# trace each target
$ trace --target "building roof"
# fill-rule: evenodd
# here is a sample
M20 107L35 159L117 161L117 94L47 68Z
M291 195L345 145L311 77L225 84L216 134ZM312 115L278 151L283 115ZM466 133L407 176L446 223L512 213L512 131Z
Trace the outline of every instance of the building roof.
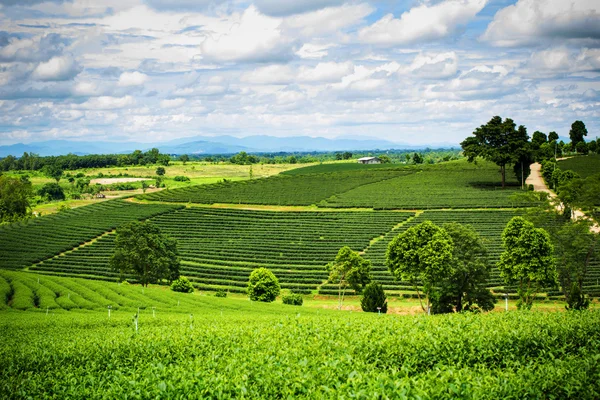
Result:
M359 158L358 161L364 161L375 160L379 160L379 158L377 157L362 157L364 158Z

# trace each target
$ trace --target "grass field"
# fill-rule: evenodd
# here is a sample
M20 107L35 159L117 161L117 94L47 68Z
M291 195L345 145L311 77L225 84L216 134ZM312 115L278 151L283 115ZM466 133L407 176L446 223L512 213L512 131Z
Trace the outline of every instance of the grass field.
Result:
M584 156L578 156L558 161L558 165L561 170L571 170L577 173L580 177L585 178L592 175L600 173L600 155L596 154L591 154Z

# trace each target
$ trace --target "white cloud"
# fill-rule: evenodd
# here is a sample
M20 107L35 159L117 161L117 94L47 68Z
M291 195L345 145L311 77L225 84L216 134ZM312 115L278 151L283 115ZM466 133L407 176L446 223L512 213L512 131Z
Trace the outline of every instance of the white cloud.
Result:
M52 57L49 61L40 63L35 69L32 74L33 79L44 81L60 81L71 80L81 72L82 68L69 56Z
M386 45L394 45L429 41L445 37L454 32L458 26L465 24L474 18L483 8L488 0L446 0L431 6L424 4L411 9L403 14L397 19L390 13L372 25L359 30L359 37L362 42Z
M416 56L410 66L402 70L401 73L405 74L409 73L415 76L431 79L441 79L451 77L457 73L458 65L458 58L455 52L447 52L435 54L421 53Z
M135 104L135 100L132 96L128 95L123 97L103 96L92 98L81 105L80 107L84 109L95 110L111 110L118 109L127 108Z
M498 12L481 38L498 46L513 46L527 44L537 44L541 38L578 39L593 39L600 40L600 19L599 4L597 0L519 0L516 4L506 7Z
M295 53L300 57L306 59L320 59L326 57L328 54L328 49L335 46L335 44L320 44L306 43Z
M304 82L333 82L338 81L343 77L354 72L354 65L350 62L339 63L331 62L318 63L314 68L302 68L298 76L298 80Z
M303 14L292 16L285 19L283 25L286 30L299 31L302 36L311 37L336 32L342 29L357 24L374 11L374 8L367 4L358 4L356 5L345 5L338 7L331 7Z
M213 35L205 40L201 45L202 56L207 60L221 62L234 62L241 61L260 62L289 59L293 53L293 44L291 40L283 35L280 28L281 20L260 14L254 6L250 6L240 17L231 22L230 30L226 33Z
M118 86L123 87L140 86L144 84L148 79L148 75L135 71L133 72L124 72L119 76Z
M261 12L268 15L277 16L281 16L302 13L309 11L313 11L321 8L343 4L344 0L304 0L300 1L290 0L254 0L254 3Z
M252 71L244 74L241 78L242 82L247 82L259 84L288 84L294 80L296 73L292 68L286 65L273 64L268 66L256 68Z
M176 98L172 99L166 99L161 101L160 104L161 108L165 109L169 109L178 108L182 106L186 103L186 99L182 98Z

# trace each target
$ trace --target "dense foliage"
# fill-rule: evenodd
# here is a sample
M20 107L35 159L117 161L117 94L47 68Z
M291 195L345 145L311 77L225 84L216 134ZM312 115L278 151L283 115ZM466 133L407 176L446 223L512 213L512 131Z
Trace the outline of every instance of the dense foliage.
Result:
M384 290L382 285L376 282L371 282L364 288L363 293L361 300L361 309L366 312L381 313L387 313L387 297Z
M180 260L179 260L176 240L161 232L159 228L150 222L140 222L134 221L120 227L116 230L115 247L114 253L110 259L110 265L113 270L118 271L122 279L127 274L135 274L141 283L146 286L150 283L157 283L164 279L170 283L179 277Z
M32 190L31 181L20 179L0 175L0 223L14 221L22 219L28 216L30 212L30 206L29 199L32 194Z
M293 293L288 294L282 295L282 302L283 304L300 306L303 305L303 299L302 295Z
M358 253L354 251L348 246L344 246L338 252L334 261L327 265L327 269L329 273L328 282L338 285L339 309L341 309L343 303L345 292L348 287L352 287L355 291L360 293L363 287L371 281L370 271L371 267L370 261L362 258Z
M194 288L192 283L189 280L189 279L183 276L181 276L177 279L172 282L171 286L171 290L176 291L174 292L190 293L194 292Z
M269 302L273 302L280 293L281 288L277 278L268 268L257 268L250 275L247 289L250 300L254 301Z

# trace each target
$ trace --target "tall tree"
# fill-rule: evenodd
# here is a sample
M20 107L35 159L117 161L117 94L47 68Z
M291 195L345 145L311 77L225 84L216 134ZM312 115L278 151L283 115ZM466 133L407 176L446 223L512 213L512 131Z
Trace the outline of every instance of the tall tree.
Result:
M32 183L25 179L18 179L0 175L0 222L6 222L18 220L27 217L30 211L29 199L32 195Z
M584 123L578 120L572 124L569 134L571 141L571 146L572 150L575 150L578 143L584 142L584 136L587 136L587 130Z
M435 286L439 284L445 277L453 273L454 268L452 264L453 246L453 240L446 231L428 220L418 225L408 229L394 238L388 246L386 257L387 266L394 277L398 280L410 282L416 290L423 312L428 310L430 303L430 295ZM422 284L426 301L427 309L423 304L418 284Z
M369 260L365 260L356 252L346 245L339 250L334 262L327 265L329 273L329 282L338 284L338 292L339 304L338 308L341 309L346 289L351 286L357 292L361 292L365 285L371 281L371 264Z
M461 144L464 153L470 162L474 161L476 157L481 157L495 163L500 167L502 180L502 187L505 188L506 165L513 164L526 159L525 155L528 151L528 137L525 127L520 126L518 130L513 120L508 118L503 121L501 117L495 115L486 125L482 125L473 132L474 136L466 138Z
M180 262L177 249L177 241L162 233L158 227L149 222L139 222L135 221L125 225L117 229L115 243L115 251L110 260L110 264L113 270L120 272L121 276L130 273L137 275L142 285L146 286L150 283L156 283L164 278L170 283L179 277L179 270Z
M443 229L449 234L453 242L452 261L453 271L442 280L438 287L432 302L434 312L439 313L456 311L456 312L476 310L476 306L483 311L493 310L496 300L490 291L486 286L489 275L489 269L487 251L479 235L472 226L451 222L443 225Z
M507 283L517 283L519 300L516 306L520 309L531 309L535 296L544 285L555 285L557 281L557 275L553 257L553 246L548 232L541 228L537 228L530 222L521 217L513 217L507 225L502 234L502 243L504 250L497 265L501 275Z

